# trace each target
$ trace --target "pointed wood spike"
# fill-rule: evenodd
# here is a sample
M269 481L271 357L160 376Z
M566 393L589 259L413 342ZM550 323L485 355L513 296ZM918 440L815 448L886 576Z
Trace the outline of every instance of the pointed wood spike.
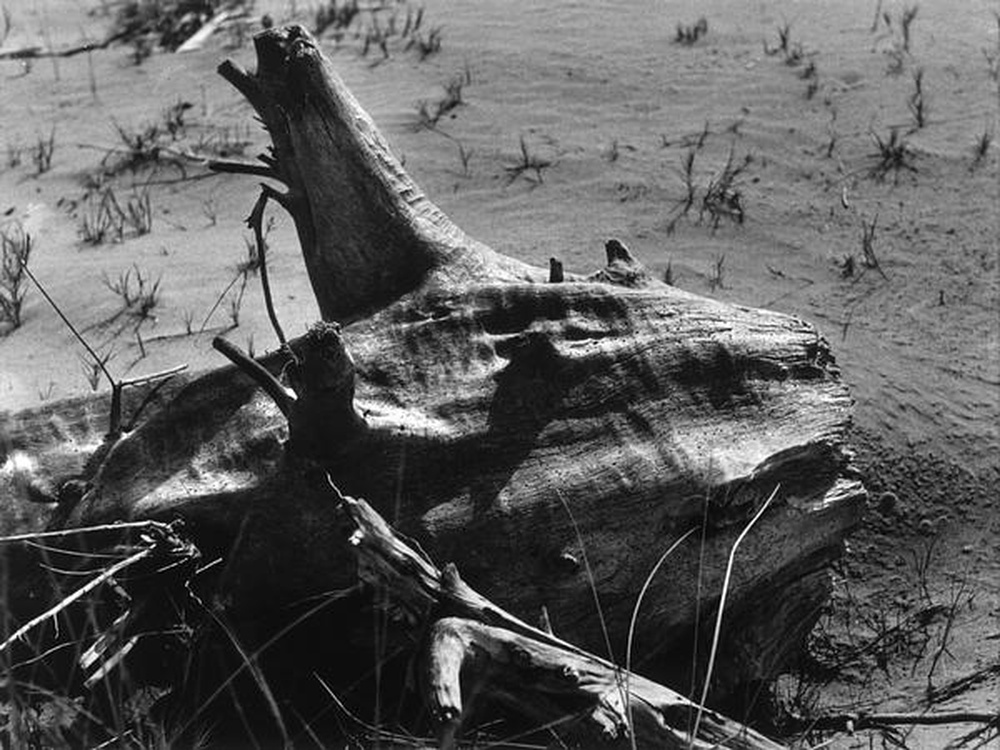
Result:
M643 264L636 260L629 250L620 240L612 238L607 241L605 245L607 260L607 266L587 278L592 281L607 283L634 288L639 288L658 285L660 283L653 278Z
M609 266L616 262L622 262L632 264L637 263L628 249L619 239L612 238L607 241L605 245L607 260Z

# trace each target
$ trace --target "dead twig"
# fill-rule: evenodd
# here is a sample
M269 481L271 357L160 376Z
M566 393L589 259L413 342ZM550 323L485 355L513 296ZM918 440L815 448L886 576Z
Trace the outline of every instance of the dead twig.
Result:
M862 240L863 264L866 269L874 269L881 275L884 280L889 280L884 270L882 269L874 248L878 218L879 218L877 213L870 222L862 220Z
M253 230L259 261L260 275L266 310L275 333L283 350L288 350L287 341L276 315L268 277L266 258L267 244L264 237L263 222L263 216L268 200L273 199L283 206L280 194L268 185L261 184L261 193L247 220L247 225Z
M792 731L806 731L846 733L875 729L883 729L895 726L931 726L967 723L993 725L1000 721L1000 714L985 712L962 711L935 713L851 713L798 719L799 726L794 727Z
M18 629L0 645L0 653L49 620L55 618L58 614L105 582L113 578L122 571L153 554L155 547L151 546L141 550L111 566L84 585L41 614L37 616Z
M16 60L48 58L65 58L106 48L125 37L127 33L123 31L112 35L99 42L90 42L59 50L45 49L35 46L4 51L0 51L0 60Z
M291 411L292 406L296 400L296 394L291 389L287 388L263 366L246 354L236 346L222 337L216 337L212 343L214 348L222 354L241 370L255 381L275 403L284 416L288 417Z

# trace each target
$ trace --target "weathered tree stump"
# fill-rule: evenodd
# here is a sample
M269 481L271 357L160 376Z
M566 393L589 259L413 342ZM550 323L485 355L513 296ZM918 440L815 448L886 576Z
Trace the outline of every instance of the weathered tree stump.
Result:
M204 555L225 561L199 580L236 622L280 621L282 606L357 583L354 553L339 534L343 519L331 502L325 474L349 495L365 499L400 532L417 541L433 560L453 562L469 584L520 618L533 620L545 607L560 644L476 618L431 619L431 642L441 644L438 661L431 660L430 701L453 723L457 693L439 675L464 671L471 651L493 661L518 648L551 672L562 660L574 675L593 668L612 681L617 671L594 652L621 664L638 591L664 551L695 526L651 583L638 616L633 647L638 671L675 685L701 680L730 550L749 520L776 489L775 499L737 550L710 697L768 682L797 655L830 590L829 568L862 510L864 493L844 444L852 403L825 342L811 326L785 315L723 304L658 283L616 239L606 244L608 266L589 278L535 267L499 254L465 235L415 185L306 31L291 27L257 36L258 69L253 75L225 62L219 71L248 98L270 133L274 148L253 171L283 186L266 190L295 220L305 263L324 323L263 360L256 374L245 362L192 378L177 378L135 429L99 445L92 438L101 407L85 401L2 417L3 445L31 461L37 480L0 486L9 498L30 487L38 499L60 500L53 523L75 527L124 519L180 519ZM688 727L669 724L689 708L643 715L643 737L682 744ZM353 647L370 642L371 619L346 616L340 607L337 636ZM499 670L507 696L523 677L526 696L541 688L508 664ZM631 686L685 703L674 692L634 676ZM767 741L749 733L743 747L767 747Z

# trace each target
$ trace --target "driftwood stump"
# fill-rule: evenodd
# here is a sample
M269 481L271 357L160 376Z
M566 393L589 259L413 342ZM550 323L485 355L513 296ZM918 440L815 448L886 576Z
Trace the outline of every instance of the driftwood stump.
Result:
M665 550L694 528L651 581L636 620L632 669L684 689L703 680L711 632L733 543L772 493L773 501L736 551L709 698L718 699L769 682L797 656L830 590L829 570L863 507L864 493L844 444L852 403L825 342L811 326L788 316L714 302L655 281L617 239L606 242L607 266L589 278L532 266L496 253L463 233L416 187L306 30L292 26L257 36L258 70L251 74L227 62L219 70L254 106L274 142L262 165L218 168L257 174L271 181L264 193L292 214L323 323L255 365L222 345L238 364L170 384L136 427L122 436L96 441L103 405L88 399L1 417L7 455L30 459L35 479L0 486L12 504L26 492L53 503L53 524L71 528L118 520L180 520L205 558L223 560L196 581L245 638L260 640L284 626L286 607L335 589L387 590L388 607L424 655L423 691L447 741L465 719L462 691L477 705L500 702L526 717L560 726L559 715L584 737L626 738L621 721L633 705L635 734L645 742L685 748L695 706L677 693L619 669L638 592ZM420 543L388 579L341 535L345 514L362 506L387 520L379 534L390 541L400 532ZM330 638L346 651L372 647L371 598L347 596L322 614L335 620ZM766 748L769 741L714 713L700 723L698 742ZM496 618L459 601L470 586L504 607ZM327 476L344 492L368 503L333 503ZM526 625L544 610L558 639ZM461 574L439 572L429 560L451 562Z

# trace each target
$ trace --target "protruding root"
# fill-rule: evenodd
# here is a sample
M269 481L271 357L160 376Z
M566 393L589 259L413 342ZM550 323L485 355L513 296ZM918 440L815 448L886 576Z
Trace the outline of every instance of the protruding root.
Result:
M213 341L213 347L222 354L260 386L275 403L287 419L290 415L291 411L296 399L295 393L282 385L274 375L232 343L221 337L216 337Z
M260 275L266 310L273 328L282 348L287 350L287 341L276 315L271 292L267 267L267 244L264 238L263 223L264 213L268 199L272 199L284 206L288 205L287 198L266 184L261 184L261 193L250 214L247 219L247 224L254 234L260 267Z
M706 712L703 727L696 738L689 737L688 728L693 722L696 706L671 690L632 674L626 682L625 672L591 655L573 651L469 619L446 616L431 626L424 662L425 698L432 714L439 721L442 740L455 738L462 721L473 714L475 706L498 702L518 716L588 746L629 747L633 731L638 747L679 748L778 748L782 746L714 712ZM633 719L629 724L629 703Z
M358 560L358 574L363 584L384 592L399 623L415 641L423 639L422 688L432 715L438 722L441 747L453 747L460 730L477 705L502 706L518 717L580 742L584 746L630 746L632 731L639 747L682 748L778 748L782 747L747 727L711 711L705 711L697 738L690 737L688 731L698 706L668 688L629 672L521 621L475 592L460 579L454 565L440 571L424 554L396 536L387 523L366 502L338 494L341 507L355 525L349 539Z

